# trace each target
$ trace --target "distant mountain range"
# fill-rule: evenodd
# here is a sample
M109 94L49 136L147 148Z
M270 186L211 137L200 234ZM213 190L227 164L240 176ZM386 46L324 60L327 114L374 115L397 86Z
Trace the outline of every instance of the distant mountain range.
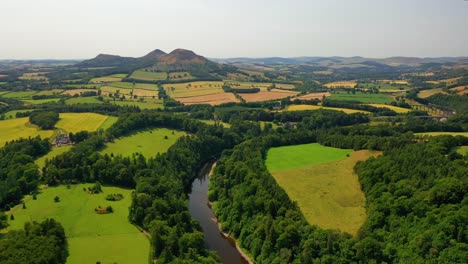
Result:
M299 57L287 58L277 57L255 58L247 58L245 57L221 59L217 58L210 58L210 60L220 63L228 63L228 64L245 63L270 65L279 64L317 64L323 62L335 62L355 64L369 62L379 63L390 66L417 66L424 63L440 63L455 62L468 59L468 57L451 57L429 58L407 57L391 57L378 59L374 58L366 58L358 56L352 57L343 57L336 56L332 57Z

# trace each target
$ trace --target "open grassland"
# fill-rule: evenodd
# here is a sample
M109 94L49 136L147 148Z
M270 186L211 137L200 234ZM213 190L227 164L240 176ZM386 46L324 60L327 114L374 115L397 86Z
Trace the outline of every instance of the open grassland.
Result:
M165 72L154 72L142 70L137 70L133 72L130 78L141 80L147 80L151 81L162 80L166 80L167 78L167 73Z
M180 102L186 105L198 104L202 104L219 105L225 103L235 102L239 102L239 101L235 96L233 93L216 93L218 94L213 94L197 96L180 98L176 99Z
M442 88L435 88L437 89L424 90L420 91L417 95L418 97L423 98L427 98L433 95L441 93L446 94L446 92L444 92Z
M33 95L34 95L38 92L36 91L22 91L20 92L10 92L2 95L2 97L8 98L23 99L31 99Z
M57 122L56 127L64 130L69 133L71 132L74 133L81 131L97 131L102 125L106 120L109 116L93 113L60 113L60 120Z
M459 136L468 137L468 132L424 132L420 133L415 133L416 135L423 136L439 136L446 135L455 136Z
M263 101L276 100L294 96L298 94L298 92L288 91L276 89L272 89L271 91L261 91L257 93L252 93L238 94L247 102L256 102Z
M124 75L118 74L114 74L116 75L103 76L105 77L92 78L90 81L90 83L102 83L107 82L105 83L115 82L119 82L127 75L123 74Z
M34 161L37 166L38 164L38 166L41 170L45 165L46 160L49 160L61 154L66 152L72 148L71 144L66 146L54 147L45 155L39 158Z
M366 219L365 202L365 197L361 189L358 178L354 171L354 167L357 162L379 154L378 153L365 150L355 152L321 146L317 144L297 145L293 150L288 147L283 147L270 149L267 158L267 166L279 185L284 188L290 198L297 203L308 222L325 229L337 229L355 235ZM268 161L271 159L282 162L283 158L296 164L294 166L289 163L275 171L278 166L274 162ZM294 154L297 150L309 159L307 160L298 155ZM303 162L298 163L297 158ZM288 157L292 155L295 159Z
M220 125L221 125L226 128L230 128L231 126L231 124L222 122L223 121L218 121L215 123L215 121L214 120L210 120L198 119L198 121L200 121L204 123L209 125L213 125L217 124Z
M154 99L150 98L146 98L142 101L139 100L143 98L141 98L137 100L135 99L127 99L123 101L118 100L114 101L110 101L111 104L114 104L122 106L136 106L140 108L141 109L158 109L158 108L162 109L164 108L162 100L156 98Z
M64 95L69 95L73 96L76 95L80 95L81 93L88 92L97 92L97 90L95 89L74 89L72 90L67 90L62 93Z
M76 97L68 99L65 102L65 104L69 105L78 104L100 104L104 103L96 98L98 97L94 97Z
M322 109L340 111L348 114L359 113L372 114L372 113L367 111L361 110L351 109L343 108L331 107L327 107L312 105L289 105L286 109L286 111L296 111L313 110L317 110Z
M458 152L456 153L458 153L465 156L468 155L468 146L460 146L462 147L458 147L456 151Z
M56 95L61 93L65 90L61 89L49 89L51 90L47 90L41 91L35 94L36 95L40 96L45 95L45 96Z
M328 88L355 88L357 86L357 82L355 81L339 81L337 82L333 82L325 84L324 86Z
M7 112L3 114L6 120L7 119L16 118L16 114L19 113L24 113L34 111L30 109L25 109L23 110L12 110Z
M11 91L0 91L0 96L4 95L5 94L11 93Z
M312 93L297 97L298 99L303 100L309 100L320 99L320 100L324 97L328 97L332 95L328 92L323 92L321 93Z
M29 123L29 119L27 116L23 118L19 118L4 120L0 120L0 147L4 146L5 143L14 140L21 138L26 138L40 136L43 138L49 138L54 134L54 130L41 130L37 127Z
M330 98L333 100L344 101L354 101L362 103L386 104L391 102L394 101L392 97L388 95L379 93L380 94L370 94L358 93L354 94L342 93L333 93Z
M223 82L211 81L201 81L199 82L194 82L174 84L164 84L163 87L169 96L173 98L178 98L198 96L205 95L213 94L224 93L223 86Z
M35 99L37 100L31 99L22 99L22 101L28 104L36 105L41 104L49 103L53 102L57 102L60 101L60 98L48 98L44 99Z
M390 105L382 104L368 104L368 105L379 108L386 108L395 111L397 113L407 113L413 110L411 110L411 109L399 107L394 106Z
M138 153L142 154L146 157L154 156L159 153L164 153L182 136L187 134L184 132L162 128L142 131L135 134L117 139L111 143L107 143L105 149L101 151L104 154L120 154L124 156L130 156L134 153Z
M110 127L115 123L117 122L118 118L118 117L113 116L109 116L101 125L99 128L100 129L106 130Z
M47 218L53 218L63 224L69 245L69 256L66 262L70 264L93 263L139 263L148 263L149 248L150 244L147 238L134 226L128 222L128 209L131 204L131 190L114 187L103 187L103 193L97 194L90 194L82 189L93 186L90 184L82 184L78 185L71 185L69 190L66 186L55 187L44 189L37 196L37 200L33 200L29 197L25 197L27 209L22 209L20 205L11 210L8 214L13 213L15 220L9 222L9 230L22 228L26 221L41 221ZM105 201L106 194L118 193L123 194L124 199L116 202ZM113 207L114 213L106 214L98 214L93 210L99 206L105 207L110 205ZM60 203L53 202L56 196L60 198Z

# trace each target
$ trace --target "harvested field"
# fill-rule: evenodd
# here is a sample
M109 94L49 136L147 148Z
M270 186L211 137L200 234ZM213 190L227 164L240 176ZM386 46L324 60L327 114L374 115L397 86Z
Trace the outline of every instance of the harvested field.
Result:
M265 101L282 99L287 97L294 96L298 94L298 92L288 91L276 89L272 89L271 91L261 91L257 93L247 94L240 94L241 97L247 102L254 102Z
M418 97L423 98L427 98L433 95L441 93L444 94L446 94L446 92L444 92L442 88L435 88L437 89L424 90L420 91L417 95Z
M445 135L454 136L459 136L468 137L468 132L424 132L420 133L415 133L415 135L424 136L447 136Z
M198 96L179 98L177 100L182 103L186 105L198 104L202 104L219 105L225 103L235 102L239 102L239 101L235 96L233 93L220 93L216 94L213 94Z
M79 95L84 92L91 92L96 91L97 93L97 90L95 89L75 89L71 90L67 90L62 93L64 95L69 95L73 96L75 95Z
M394 106L390 105L382 104L368 104L368 105L379 108L386 108L395 111L397 113L407 113L411 111L411 109L399 107Z
M119 87L106 86L102 86L101 89L103 95L116 94L117 92L121 95L130 95L130 94L132 91L132 89L128 89Z
M33 72L29 73L25 73L18 79L25 80L31 80L42 81L46 81L49 79L45 76L44 75L48 73L46 72Z
M9 76L7 75L0 74L0 78L4 78Z
M321 93L313 93L307 94L296 98L302 100L307 100L320 99L320 100L324 97L328 97L332 95L328 92L325 92Z
M468 94L468 85L466 86L460 86L450 89L450 90L455 92L459 95L461 95Z
M142 89L134 89L133 92L134 97L135 95L139 97L157 97L158 95L158 91L152 90L154 91Z
M357 86L357 82L355 81L340 81L338 82L333 82L325 84L324 86L328 88L355 88Z
M26 138L40 136L43 138L47 138L53 136L53 130L41 130L36 126L29 123L29 117L25 117L23 118L17 118L5 120L0 120L0 147L3 147L5 143L14 140L21 138Z
M105 121L109 118L108 116L94 113L60 113L60 120L57 122L56 127L64 130L67 132L72 132L74 133L82 131L88 131L90 132L97 131Z

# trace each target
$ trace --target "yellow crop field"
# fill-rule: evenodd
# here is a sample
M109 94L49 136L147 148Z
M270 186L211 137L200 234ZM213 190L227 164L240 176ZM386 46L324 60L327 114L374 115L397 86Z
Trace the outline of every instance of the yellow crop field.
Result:
M423 136L439 136L446 135L455 136L459 136L468 137L468 132L425 132L421 133L415 133L416 135Z
M442 88L435 88L437 89L423 90L418 93L418 97L423 98L427 98L431 96L439 93L446 94L446 92L444 92Z
M64 130L67 132L71 132L75 133L81 131L97 131L101 126L109 117L109 116L93 113L61 113L59 122L57 122L56 127Z
M357 86L357 82L355 81L339 81L337 82L333 82L325 84L324 86L328 88L355 88Z
M393 105L379 104L367 104L374 107L382 108L386 108L394 111L398 113L407 113L411 111L411 109L404 108L400 107L392 106Z
M166 84L162 86L166 91L169 96L173 98L180 98L205 95L213 94L224 93L223 87L223 82L209 81L202 81L200 82L194 82L174 84Z
M23 118L19 118L4 120L0 121L0 147L4 146L5 143L14 140L21 138L26 138L40 136L43 138L46 138L50 137L54 134L54 130L41 130L36 126L29 123L29 119L27 116Z
M294 111L313 110L323 109L330 110L341 111L348 114L358 113L371 114L373 114L371 112L360 110L350 109L344 108L326 107L314 105L291 105L287 107L286 111Z

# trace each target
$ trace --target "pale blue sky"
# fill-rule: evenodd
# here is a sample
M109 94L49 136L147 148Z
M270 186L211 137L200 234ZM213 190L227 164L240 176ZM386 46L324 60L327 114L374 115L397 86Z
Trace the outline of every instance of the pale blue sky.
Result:
M460 0L257 0L166 0L2 0L0 7L0 59L89 58L101 53L118 54L124 56L141 56L157 47L167 52L177 48L187 48L207 57L328 56L356 56L377 57L400 56L468 56L468 1Z

